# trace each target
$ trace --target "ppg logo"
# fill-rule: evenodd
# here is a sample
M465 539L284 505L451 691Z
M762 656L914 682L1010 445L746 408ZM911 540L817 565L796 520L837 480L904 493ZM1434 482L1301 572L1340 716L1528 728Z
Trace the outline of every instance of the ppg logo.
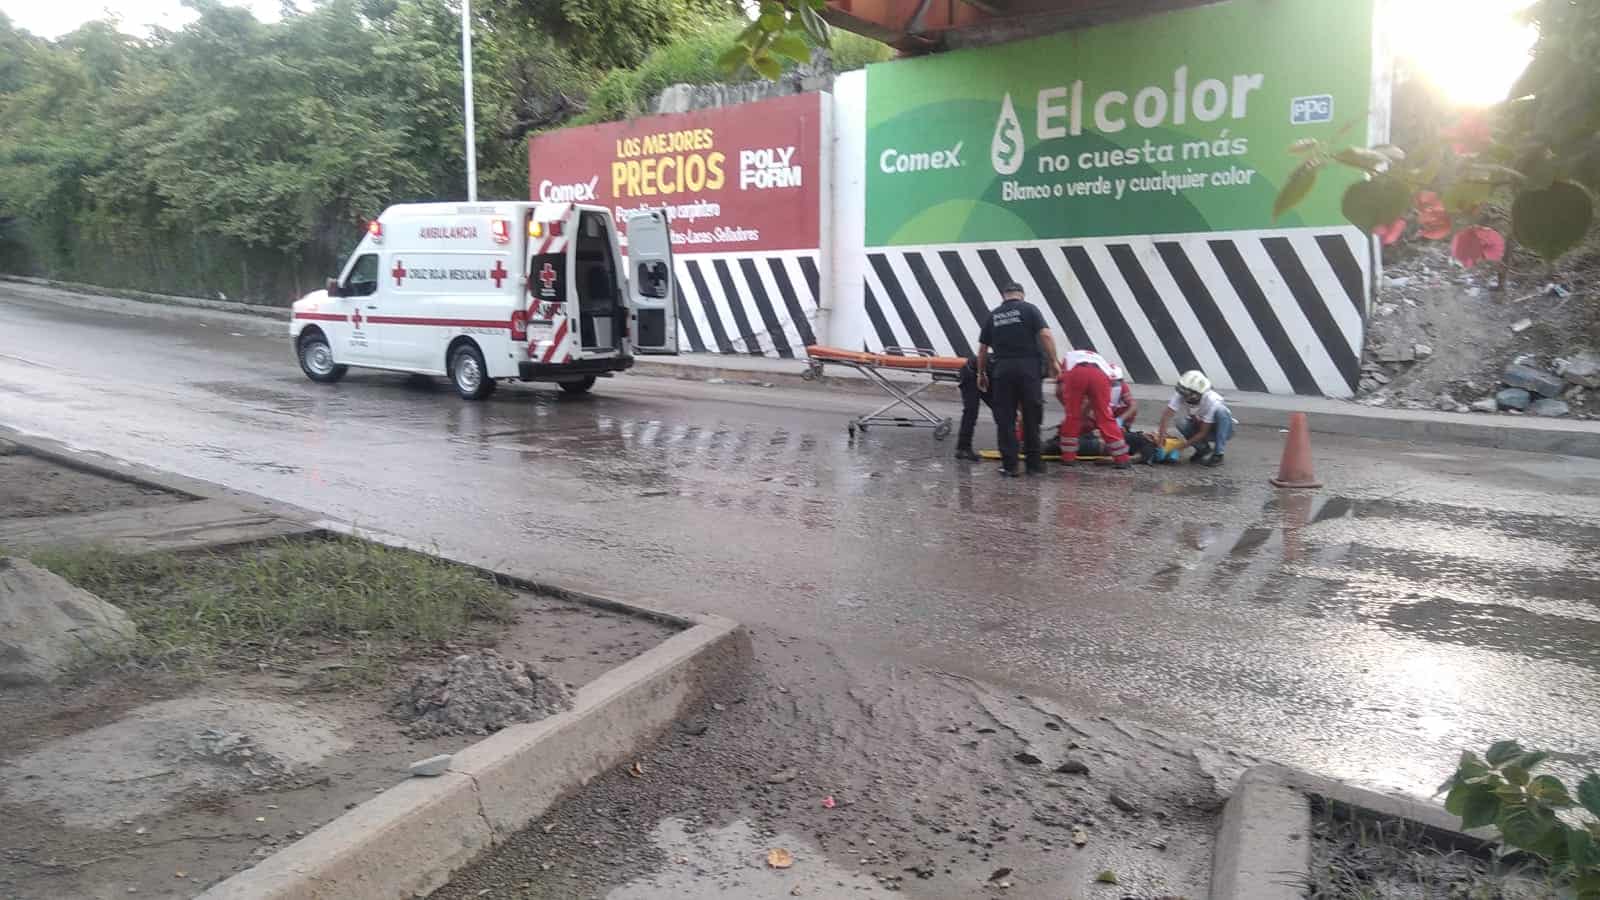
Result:
M1330 94L1294 98L1291 102L1291 124L1296 125L1329 122L1333 119L1333 99Z

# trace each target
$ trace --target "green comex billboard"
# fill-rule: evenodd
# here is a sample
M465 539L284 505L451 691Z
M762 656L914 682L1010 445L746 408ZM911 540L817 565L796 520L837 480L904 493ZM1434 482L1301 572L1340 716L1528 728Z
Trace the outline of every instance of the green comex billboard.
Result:
M1287 148L1301 137L1365 144L1372 74L1372 0L1231 0L1222 3L999 46L876 65L868 68L866 229L869 246L936 244L1341 225L1339 195L1354 173L1326 171L1307 200L1274 223L1272 200L1299 160Z

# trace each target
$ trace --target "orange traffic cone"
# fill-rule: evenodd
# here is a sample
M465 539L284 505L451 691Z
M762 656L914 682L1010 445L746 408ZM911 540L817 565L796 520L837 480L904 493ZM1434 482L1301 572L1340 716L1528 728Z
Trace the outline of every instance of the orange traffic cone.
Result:
M1323 483L1315 477L1307 419L1306 414L1297 412L1291 415L1289 433L1282 457L1278 476L1269 480L1273 486L1281 488L1320 488Z

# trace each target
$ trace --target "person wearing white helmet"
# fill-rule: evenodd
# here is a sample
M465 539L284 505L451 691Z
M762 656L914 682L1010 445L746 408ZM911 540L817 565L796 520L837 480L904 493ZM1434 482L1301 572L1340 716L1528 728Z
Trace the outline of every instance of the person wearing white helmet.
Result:
M1174 419L1183 413L1183 418L1176 427L1183 440L1176 450L1192 447L1196 450L1190 462L1216 467L1223 463L1225 448L1234 430L1235 420L1224 398L1212 388L1210 380L1199 370L1189 370L1180 376L1176 389L1160 420L1155 446L1164 447Z

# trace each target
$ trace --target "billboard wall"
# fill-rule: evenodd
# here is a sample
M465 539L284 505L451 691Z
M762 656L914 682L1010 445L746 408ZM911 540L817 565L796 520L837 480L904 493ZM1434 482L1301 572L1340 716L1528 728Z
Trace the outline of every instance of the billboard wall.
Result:
M820 304L819 257L826 230L823 211L828 173L823 152L829 96L811 93L728 107L559 130L529 140L530 193L535 200L599 204L612 208L620 224L631 213L642 208L663 208L669 216L679 284L680 347L686 350L794 357L816 340L813 327Z
M1137 380L1171 382L1182 369L1203 368L1220 384L1241 389L1348 396L1356 385L1364 324L1368 258L1364 240L1339 214L1340 193L1356 174L1337 165L1323 172L1315 189L1295 210L1273 221L1273 198L1299 160L1287 148L1302 137L1363 144L1372 134L1373 0L1229 0L1216 4L995 47L871 65L866 74L864 189L866 344L928 347L942 353L967 354L1000 281L1021 281L1069 343L1118 357Z

